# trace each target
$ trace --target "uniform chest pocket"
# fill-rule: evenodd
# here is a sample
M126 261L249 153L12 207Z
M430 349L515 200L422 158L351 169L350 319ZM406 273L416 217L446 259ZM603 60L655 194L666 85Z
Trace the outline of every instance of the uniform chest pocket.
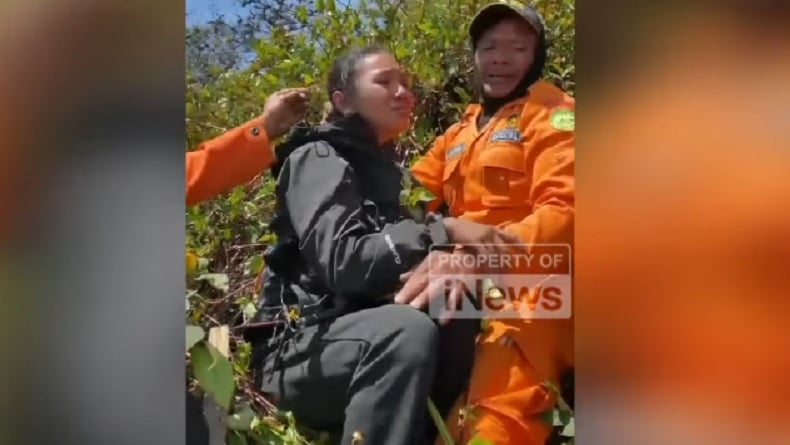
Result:
M481 194L480 198L483 205L493 207L516 207L529 206L529 192L531 180L531 176L525 164L524 148L519 144L505 143L495 143L482 150L475 161L477 171L475 175L481 188Z
M460 156L445 161L445 163L442 178L442 190L444 202L451 207L458 202L461 197L462 178L459 171Z

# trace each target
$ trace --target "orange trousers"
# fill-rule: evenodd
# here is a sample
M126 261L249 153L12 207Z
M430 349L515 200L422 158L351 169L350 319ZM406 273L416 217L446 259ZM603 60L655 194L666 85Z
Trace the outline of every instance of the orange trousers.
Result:
M461 396L446 420L446 425L457 445L464 445L476 437L495 445L544 445L551 434L552 427L541 418L544 413L553 409L556 402L556 396L553 391L542 384L547 380L558 381L561 369L549 363L556 362L556 347L563 342L557 340L556 329L545 329L545 325L532 326L523 320L492 320L487 329L478 340L475 363L468 391ZM439 437L435 445L444 445L444 441ZM559 336L572 337L572 332L564 329L568 333ZM554 334L551 339L538 334Z

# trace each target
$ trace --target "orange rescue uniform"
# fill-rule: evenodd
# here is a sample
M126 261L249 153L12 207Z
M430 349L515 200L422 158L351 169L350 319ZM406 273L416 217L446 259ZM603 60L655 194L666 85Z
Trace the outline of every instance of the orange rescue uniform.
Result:
M548 82L540 81L532 85L527 95L502 107L481 130L477 128L476 121L482 110L479 104L469 106L461 120L435 141L433 148L412 167L416 178L438 197L430 206L434 210L443 203L448 206L451 215L498 227L518 235L525 244L555 243L573 245L575 132L574 127L575 100ZM540 384L546 380L559 382L561 374L573 366L573 332L571 319L501 319L492 321L479 340L475 366L469 388L447 420L449 429L463 444L476 435L495 444L531 445L544 444L551 430L540 418L541 413L551 409L555 400L552 392Z
M269 138L264 128L262 120L258 118L250 121L200 145L197 150L186 153L186 205L191 206L212 198L236 186L246 183L262 172L271 167L276 160Z

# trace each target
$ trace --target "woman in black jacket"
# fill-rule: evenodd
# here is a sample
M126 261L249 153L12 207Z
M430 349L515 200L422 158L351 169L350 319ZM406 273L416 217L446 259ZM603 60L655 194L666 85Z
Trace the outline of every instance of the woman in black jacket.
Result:
M392 141L409 128L414 102L407 76L389 51L364 47L336 60L329 78L329 93L333 109L326 124L296 133L278 151L282 161L273 171L277 177L277 213L272 225L279 242L267 256L266 278L258 320L276 327L254 340L257 381L282 410L293 411L298 421L314 429L340 433L343 444L358 443L354 438L364 438L364 443L380 445L412 445L432 442L437 432L428 415L427 400L430 396L442 415L446 415L467 382L472 365L479 320L454 320L440 327L429 315L408 305L395 304L391 299L400 286L400 277L425 259L431 249L454 242L450 234L463 232L467 241L475 223L437 218L423 224L412 219L400 201L406 170L395 163Z

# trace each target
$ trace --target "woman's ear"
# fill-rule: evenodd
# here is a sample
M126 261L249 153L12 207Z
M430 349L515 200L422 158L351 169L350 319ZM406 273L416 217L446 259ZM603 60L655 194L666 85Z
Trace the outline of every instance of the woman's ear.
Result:
M330 97L330 100L336 110L346 115L350 110L350 106L347 95L340 91L333 91Z

